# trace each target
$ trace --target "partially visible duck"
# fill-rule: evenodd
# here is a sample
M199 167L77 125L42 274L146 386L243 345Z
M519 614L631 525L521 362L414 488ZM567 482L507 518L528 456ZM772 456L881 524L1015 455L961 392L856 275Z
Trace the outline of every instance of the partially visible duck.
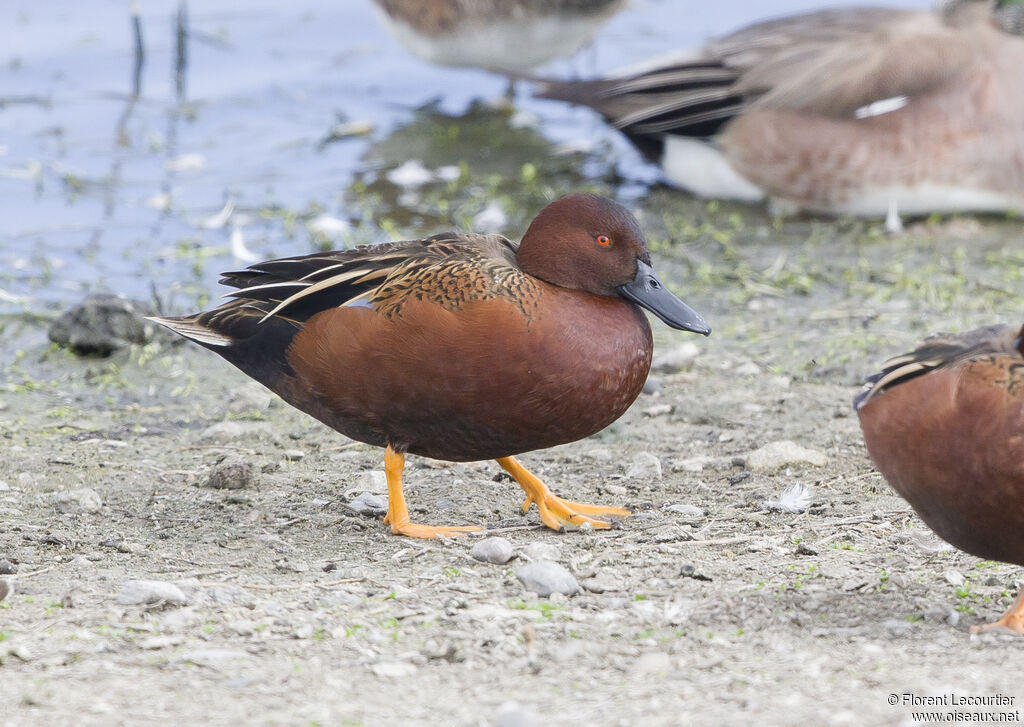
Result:
M522 73L556 58L571 55L591 40L603 23L623 7L626 0L374 0L384 26L406 49L424 60L438 65L475 67L498 72Z
M594 434L618 418L640 393L652 360L652 332L640 305L677 329L710 334L704 319L667 289L653 270L642 230L633 215L618 203L595 195L573 195L549 204L536 217L518 245L498 235L445 233L428 238L270 261L223 276L235 299L207 313L153 320L214 351L296 407L351 438L384 448L389 500L386 520L394 533L418 537L457 535L478 528L429 526L411 523L401 485L405 453L455 461L495 459L527 492L523 512L536 502L542 521L552 529L609 526L604 518L628 515L625 509L581 504L560 499L515 459L515 454L573 441Z
M754 202L769 197L785 209L878 217L900 213L919 215L935 212L1024 210L1024 5L1010 0L946 0L936 12L865 7L822 10L751 25L681 57L655 61L642 71L594 81L545 81L539 95L593 107L663 169L668 181L697 195Z
M1024 340L1024 328L1013 326L990 326L959 335L942 335L929 338L915 351L888 361L881 372L871 378L855 402L868 451L883 476L935 533L956 547L975 556L1024 566ZM1024 591L1001 619L980 629L1003 627L1024 635Z

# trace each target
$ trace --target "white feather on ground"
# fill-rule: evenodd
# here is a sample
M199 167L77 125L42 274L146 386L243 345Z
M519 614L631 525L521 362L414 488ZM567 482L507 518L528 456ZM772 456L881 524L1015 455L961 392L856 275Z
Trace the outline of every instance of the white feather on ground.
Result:
M772 511L792 513L800 513L805 511L811 503L811 490L800 483L796 483L783 491L777 500L768 500L762 503L762 509Z

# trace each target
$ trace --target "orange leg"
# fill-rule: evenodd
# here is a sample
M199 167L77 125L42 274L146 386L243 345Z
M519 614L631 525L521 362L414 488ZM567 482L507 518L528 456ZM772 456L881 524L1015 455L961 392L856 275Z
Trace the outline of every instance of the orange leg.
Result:
M452 537L465 535L465 533L482 530L477 526L439 527L411 523L403 491L402 478L405 461L404 454L395 452L389 444L385 453L385 471L388 489L388 510L384 520L384 524L390 524L392 533L419 538Z
M977 633L994 629L1006 629L1018 635L1024 635L1024 589L1022 589L1016 600L1006 613L996 621L988 624L975 626L971 629L973 633Z
M586 523L598 529L611 527L604 519L595 519L587 516L618 518L628 516L631 511L621 508L590 505L568 501L555 496L543 482L524 467L513 457L503 457L495 461L516 480L526 493L527 497L522 507L523 513L527 512L532 504L536 502L542 522L550 528L558 531L577 528Z

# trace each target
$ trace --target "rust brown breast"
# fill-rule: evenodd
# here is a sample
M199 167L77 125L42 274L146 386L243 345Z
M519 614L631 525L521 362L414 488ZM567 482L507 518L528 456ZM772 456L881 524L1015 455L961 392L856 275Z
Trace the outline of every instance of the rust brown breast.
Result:
M291 403L352 438L436 458L463 461L501 457L573 441L595 433L619 417L639 394L650 367L652 344L650 327L642 311L624 300L556 287L533 280L536 291L524 308L522 297L501 295L460 301L458 306L445 306L427 296L405 296L399 310L384 314L367 306L328 309L312 317L295 337L287 356L297 378L285 396Z
M980 557L1024 565L1024 358L1013 349L982 354L901 381L868 400L858 411L868 451L881 473L938 535L960 549Z

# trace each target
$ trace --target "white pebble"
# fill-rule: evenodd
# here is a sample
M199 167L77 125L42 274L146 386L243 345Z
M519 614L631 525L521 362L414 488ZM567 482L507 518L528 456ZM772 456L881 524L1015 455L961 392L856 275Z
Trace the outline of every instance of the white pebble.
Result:
M524 556L531 561L540 561L545 560L556 561L560 559L561 555L559 547L550 543L544 542L533 542L526 546L522 551Z
M649 452L639 452L634 456L630 465L626 473L626 478L645 479L660 479L662 476L662 469L660 461L656 456Z
M652 370L668 373L674 373L689 367L698 356L700 352L699 346L691 342L684 342L655 356L652 366Z
M382 515L386 513L388 508L388 500L386 496L374 494L369 492L363 492L348 503L348 507L359 514L364 515Z
M580 587L575 577L565 568L559 564L551 561L537 561L526 565L516 570L515 574L526 590L536 593L539 597L547 597L554 593L559 593L569 596L580 592Z
M161 602L172 605L187 605L189 600L179 587L171 583L161 581L139 580L127 580L122 583L120 591L116 599L119 604L126 605L141 605L156 604Z
M59 492L52 494L52 501L57 510L62 513L98 513L102 507L102 500L99 494L88 488L82 488L73 490Z
M513 548L511 544L507 539L499 537L490 537L477 542L470 551L470 556L479 561L495 564L503 564L509 561L513 555Z
M800 446L791 441L777 441L768 443L746 455L746 468L752 471L769 471L795 464L808 464L818 467L822 467L828 464L828 458L824 453Z
M697 506L689 504L672 504L664 507L664 510L678 515L682 518L703 518L705 514L703 509Z

